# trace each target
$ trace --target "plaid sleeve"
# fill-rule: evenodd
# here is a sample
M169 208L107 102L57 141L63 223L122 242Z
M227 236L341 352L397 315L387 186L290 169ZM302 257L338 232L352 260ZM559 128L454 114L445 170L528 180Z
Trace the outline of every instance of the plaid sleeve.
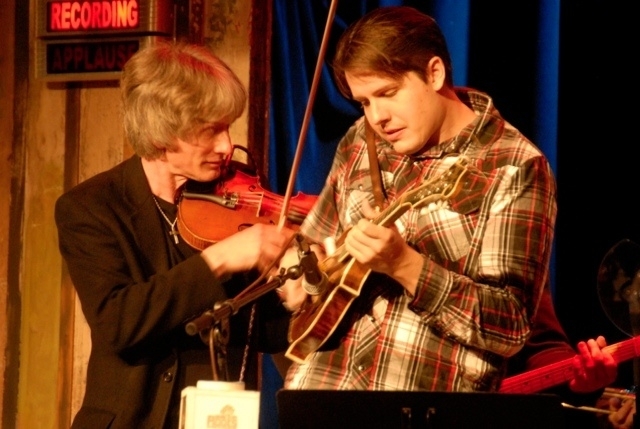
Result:
M556 216L555 179L545 158L538 156L527 160L520 165L507 164L490 170L489 179L491 183L476 221L470 245L470 250L461 273L450 271L427 257L411 307L435 327L466 345L491 351L500 355L511 356L522 348L531 331L531 322L547 278Z
M341 191L346 179L349 175L347 171L349 164L353 159L358 151L355 147L361 142L360 133L363 124L359 120L350 128L338 144L329 174L314 206L307 215L299 231L312 241L321 244L326 237L338 238L349 225L343 225L341 220L339 207L347 208L342 199L346 196Z

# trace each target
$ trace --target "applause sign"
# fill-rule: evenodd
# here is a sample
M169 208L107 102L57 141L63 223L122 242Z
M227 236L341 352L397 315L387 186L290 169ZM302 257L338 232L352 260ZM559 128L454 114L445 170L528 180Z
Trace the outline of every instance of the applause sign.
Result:
M126 61L140 48L154 39L172 37L174 24L173 0L52 0L48 0L38 12L38 37L36 71L36 78L52 81L76 81L117 79Z

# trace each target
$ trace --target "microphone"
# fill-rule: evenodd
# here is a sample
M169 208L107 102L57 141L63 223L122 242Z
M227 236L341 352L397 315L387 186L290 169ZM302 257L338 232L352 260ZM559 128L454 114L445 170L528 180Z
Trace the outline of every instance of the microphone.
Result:
M299 251L299 266L303 276L302 283L303 289L310 295L319 295L325 291L328 281L328 276L319 269L317 257L304 240L299 238L298 241L301 248Z
M320 295L326 288L328 278L326 274L319 269L317 257L313 251L309 251L308 253L304 254L300 260L299 265L303 274L302 287L309 295Z

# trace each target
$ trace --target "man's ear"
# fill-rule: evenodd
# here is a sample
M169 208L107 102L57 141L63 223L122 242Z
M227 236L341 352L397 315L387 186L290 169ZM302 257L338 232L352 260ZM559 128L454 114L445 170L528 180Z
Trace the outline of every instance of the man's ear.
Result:
M434 56L428 63L426 72L427 80L433 86L434 90L438 91L444 86L446 78L446 69L442 59L438 56Z

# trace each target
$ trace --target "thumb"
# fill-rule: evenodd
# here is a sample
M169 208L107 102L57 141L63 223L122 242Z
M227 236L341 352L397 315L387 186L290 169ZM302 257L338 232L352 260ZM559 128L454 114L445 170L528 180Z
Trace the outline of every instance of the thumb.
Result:
M372 207L368 200L363 200L361 207L362 212L366 218L370 220L375 218L379 215L380 211L380 207Z

